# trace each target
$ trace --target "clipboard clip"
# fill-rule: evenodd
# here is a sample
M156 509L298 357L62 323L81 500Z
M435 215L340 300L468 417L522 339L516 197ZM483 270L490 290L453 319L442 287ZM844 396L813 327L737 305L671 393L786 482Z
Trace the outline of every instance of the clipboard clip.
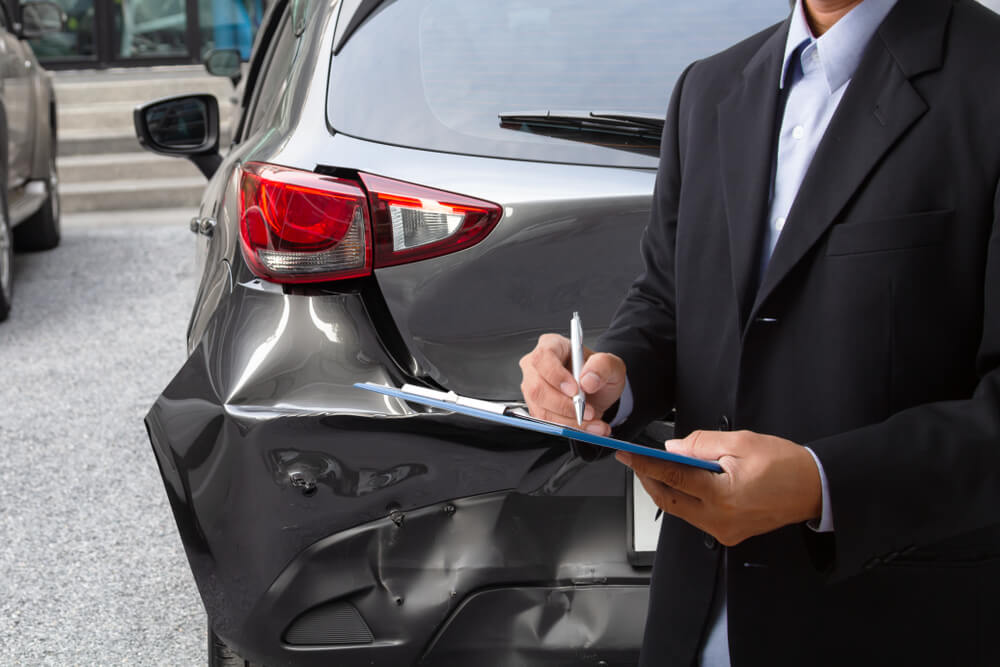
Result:
M401 389L403 392L443 402L481 410L500 415L507 414L508 409L516 408L514 405L461 396L452 391L445 392L410 384L404 384Z

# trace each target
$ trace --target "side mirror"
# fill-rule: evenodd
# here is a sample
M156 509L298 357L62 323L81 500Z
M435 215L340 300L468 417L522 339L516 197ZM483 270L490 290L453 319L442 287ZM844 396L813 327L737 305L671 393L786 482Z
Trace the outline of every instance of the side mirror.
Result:
M219 151L219 110L216 98L208 94L198 94L169 97L147 103L136 108L133 115L136 134L140 145L151 152L171 156L183 156L188 158L210 179L222 161Z
M220 76L229 78L232 82L235 88L242 78L241 65L242 60L240 51L237 49L214 49L208 52L205 58L204 65L207 71L214 76Z
M38 0L33 0L29 2L22 3L21 10L21 21L20 36L25 39L33 39L49 33L61 32L66 24L66 16L61 7L53 2Z

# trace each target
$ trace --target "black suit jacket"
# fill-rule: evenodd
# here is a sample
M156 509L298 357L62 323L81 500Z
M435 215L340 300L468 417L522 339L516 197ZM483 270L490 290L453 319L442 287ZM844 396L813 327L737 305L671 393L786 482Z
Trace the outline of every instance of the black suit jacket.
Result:
M900 0L875 34L818 148L764 275L757 276L779 114L778 81L788 24L783 23L689 68L677 83L668 112L651 221L641 242L645 266L598 347L624 358L637 401L624 433L675 409L678 435L697 429L744 428L808 444L821 459L829 480L836 533L821 536L794 525L725 550L679 519L664 518L654 569L642 663L649 666L692 665L706 628L719 561L727 555L728 620L733 665L1000 665L1000 502L1000 18L970 0Z

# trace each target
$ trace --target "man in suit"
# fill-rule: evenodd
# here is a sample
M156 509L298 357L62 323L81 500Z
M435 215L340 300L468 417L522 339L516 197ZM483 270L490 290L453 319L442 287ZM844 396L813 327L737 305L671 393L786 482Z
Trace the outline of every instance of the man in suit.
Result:
M627 437L674 409L678 440L666 442L668 450L721 462L722 474L619 453L665 513L654 566L642 661L643 665L997 665L1000 656L1000 502L1000 17L970 0L799 0L788 20L688 68L676 84L666 118L651 218L640 245L645 265L581 373L588 430ZM535 416L575 425L567 339L547 334L521 362L525 398Z

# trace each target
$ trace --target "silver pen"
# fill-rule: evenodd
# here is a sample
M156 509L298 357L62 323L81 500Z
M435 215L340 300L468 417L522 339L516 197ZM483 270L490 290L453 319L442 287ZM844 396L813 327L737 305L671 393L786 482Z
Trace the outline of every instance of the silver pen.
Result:
M583 417L585 408L586 400L580 381L581 374L583 363L583 338L581 322L578 313L574 312L571 322L571 334L572 368L574 378L578 386L578 391L573 400L578 425L582 426Z

